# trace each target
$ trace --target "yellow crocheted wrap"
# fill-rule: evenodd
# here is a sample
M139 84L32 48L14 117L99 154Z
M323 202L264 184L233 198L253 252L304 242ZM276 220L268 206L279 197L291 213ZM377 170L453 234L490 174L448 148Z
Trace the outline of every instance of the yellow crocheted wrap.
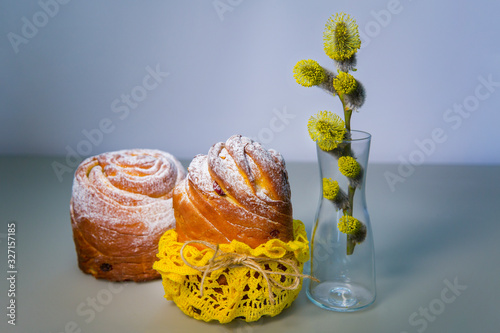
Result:
M183 253L184 259L180 256L184 243L177 242L177 234L174 229L168 231L160 238L158 259L153 266L162 276L166 300L173 300L184 313L194 318L206 321L217 320L221 323L227 323L238 317L248 322L257 320L264 315L274 316L291 305L298 295L303 284L300 277L298 286L288 291L287 287L293 287L297 279L293 274L297 272L302 273L304 263L309 259L309 246L304 225L300 220L294 220L294 240L287 243L276 239L272 239L254 249L241 242L233 241L229 244L219 244L219 251L223 253L233 253L265 260L261 263L263 271L271 272L269 278L277 281L282 287L269 282L259 271L242 265L234 265L216 270L203 277L203 272L192 267L209 265L214 256L214 249L208 248L201 250L189 244L184 245ZM200 295L200 285L203 281L203 295ZM273 300L268 299L270 287ZM284 266L283 261L292 263ZM191 265L186 265L185 260Z

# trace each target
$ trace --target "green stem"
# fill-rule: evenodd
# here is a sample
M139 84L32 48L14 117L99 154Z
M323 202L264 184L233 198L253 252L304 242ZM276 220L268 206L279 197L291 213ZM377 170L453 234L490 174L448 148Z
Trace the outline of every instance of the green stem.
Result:
M356 244L354 240L352 239L352 235L347 235L347 239L346 254L348 255L352 255L354 251L354 248Z
M345 126L348 133L350 133L351 129L351 125L350 123L352 114L352 110L345 106L344 98L343 94L339 94L339 99L341 100L344 112L344 116ZM348 191L348 195L349 207L347 213L348 215L353 216L353 204L354 198L355 188L349 185ZM353 254L356 243L353 239L351 235L347 235L347 239L346 250L347 255L351 255ZM350 142L346 147L346 151L348 152L348 155L350 155Z
M351 129L350 124L351 117L352 113L352 111L353 110L344 108L344 110L345 126L347 130L349 133Z
M353 204L355 191L355 187L349 186L348 189L348 199L349 203L348 214L353 217ZM356 244L351 235L347 235L347 240L346 251L347 255L352 255Z
M342 94L337 95L339 96L340 101L341 101L344 112L344 116L345 126L348 132L352 131L351 130L351 127L350 122L352 114L352 109L349 109L345 104L344 99L344 95Z
M348 189L348 193L349 209L349 215L352 216L353 216L353 205L354 195L356 188L353 187L349 185Z

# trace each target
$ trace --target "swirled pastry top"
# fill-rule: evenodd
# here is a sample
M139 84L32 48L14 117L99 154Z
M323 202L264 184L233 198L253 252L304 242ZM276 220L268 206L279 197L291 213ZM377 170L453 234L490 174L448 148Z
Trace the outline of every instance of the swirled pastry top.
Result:
M211 147L207 155L199 155L194 158L188 169L188 177L175 188L173 202L179 237L179 241L196 240L204 240L214 243L228 243L235 239L254 247L274 238L287 242L293 239L293 224L291 198L291 193L284 159L277 151L264 149L259 143L240 135L234 135L225 142L218 143Z
M102 227L121 232L123 227L130 228L123 233L144 235L176 225L175 221L170 212L172 193L176 184L185 177L186 173L179 161L170 154L159 150L145 149L133 149L106 153L86 159L76 171L72 199L79 216L83 216L92 221L99 221Z

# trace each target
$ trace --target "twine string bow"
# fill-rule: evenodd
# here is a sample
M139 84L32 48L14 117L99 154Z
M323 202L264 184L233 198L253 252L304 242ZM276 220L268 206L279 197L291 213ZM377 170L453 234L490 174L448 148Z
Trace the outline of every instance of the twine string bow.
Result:
M184 263L188 266L203 273L200 285L200 296L203 296L203 287L205 279L208 275L215 271L226 268L231 268L244 266L256 271L264 278L267 284L269 297L271 304L275 305L274 295L271 289L272 285L285 290L296 290L300 284L300 278L309 278L317 282L320 282L315 277L300 273L299 269L293 261L284 259L277 259L251 256L230 252L220 251L218 244L214 245L208 242L196 240L192 240L184 243L180 251L180 255ZM184 255L184 250L186 246L195 243L202 244L215 252L206 265L200 266L194 265L188 262ZM262 266L269 262L274 262L293 269L294 273L267 270ZM283 285L281 282L272 277L272 275L293 276L294 280L292 284L288 286Z

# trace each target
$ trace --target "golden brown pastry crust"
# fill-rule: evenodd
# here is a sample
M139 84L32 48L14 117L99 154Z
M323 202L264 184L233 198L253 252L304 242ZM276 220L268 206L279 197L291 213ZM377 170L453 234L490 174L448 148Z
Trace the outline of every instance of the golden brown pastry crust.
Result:
M218 143L211 147L207 155L199 155L194 158L188 169L188 176L174 188L173 204L177 225L178 241L201 240L221 244L237 240L245 243L253 248L272 239L279 239L287 242L293 239L293 223L290 187L284 160L278 152L264 149L260 144L240 135L234 135L224 143Z
M115 281L145 281L161 277L152 267L156 257L159 238L167 230L176 226L172 206L172 197L173 189L178 182L185 178L186 172L178 160L170 154L158 150L136 149L106 153L89 158L82 162L75 173L70 206L71 220L79 267L84 272L99 278Z

